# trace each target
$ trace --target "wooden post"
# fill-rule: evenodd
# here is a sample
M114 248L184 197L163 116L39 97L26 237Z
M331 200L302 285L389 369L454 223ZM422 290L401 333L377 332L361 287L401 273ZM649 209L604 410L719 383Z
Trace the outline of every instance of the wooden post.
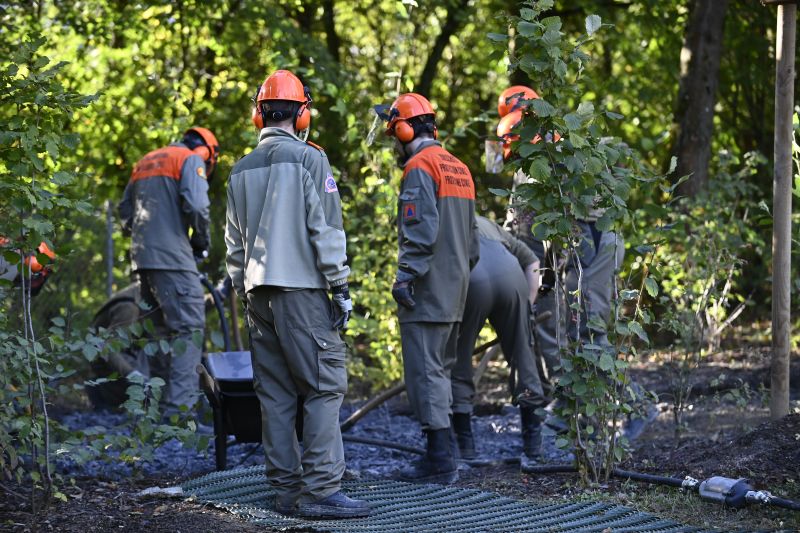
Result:
M789 415L790 335L791 210L792 188L793 97L794 91L795 61L796 19L797 8L796 4L781 3L777 9L774 155L773 224L772 348L770 416L773 420Z
M106 200L106 255L106 289L107 297L111 297L113 290L113 284L114 280L113 271L114 260L113 225L113 208L110 200Z

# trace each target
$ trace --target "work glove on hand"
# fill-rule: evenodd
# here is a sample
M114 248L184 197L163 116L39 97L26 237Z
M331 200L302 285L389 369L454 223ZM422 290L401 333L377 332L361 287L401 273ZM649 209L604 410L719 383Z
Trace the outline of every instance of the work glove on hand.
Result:
M342 285L331 287L331 293L333 301L339 309L340 315L334 323L334 328L342 330L346 328L353 309L352 300L349 293L349 287L347 283Z
M397 303L409 309L413 309L415 306L415 302L413 298L414 291L413 280L408 280L404 281L396 280L393 285L392 290L392 295Z

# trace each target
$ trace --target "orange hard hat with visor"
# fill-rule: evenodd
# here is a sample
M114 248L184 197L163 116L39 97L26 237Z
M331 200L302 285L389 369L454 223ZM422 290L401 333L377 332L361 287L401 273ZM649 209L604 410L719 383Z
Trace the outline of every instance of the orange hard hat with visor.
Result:
M413 126L407 121L417 117L429 115L435 119L435 112L429 101L423 96L416 93L406 93L399 96L391 106L378 105L374 108L379 117L387 122L385 134L396 137L401 143L407 143L414 139L415 133ZM434 125L433 133L434 139L439 135Z

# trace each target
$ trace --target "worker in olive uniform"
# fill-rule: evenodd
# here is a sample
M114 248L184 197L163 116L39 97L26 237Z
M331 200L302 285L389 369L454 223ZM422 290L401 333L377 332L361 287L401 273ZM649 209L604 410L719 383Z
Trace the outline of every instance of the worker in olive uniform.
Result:
M533 214L524 210L510 210L509 219L522 239L527 239L533 250L545 253L545 286L554 287L557 276L563 275L566 298L556 290L544 290L537 303L538 311L551 310L554 316L537 328L537 342L544 357L549 375L557 377L560 365L560 352L568 339L604 350L611 350L612 346L608 339L606 325L610 319L616 276L624 258L624 244L621 236L615 231L601 231L595 224L603 214L603 209L591 209L585 217L577 220L580 231L580 238L576 250L561 258L554 258L552 253L544 250L531 234ZM496 132L504 141L504 157L512 157L510 144L520 136L512 131L521 121L524 101L539 97L535 92L525 86L516 86L508 89L501 94L498 110L502 116ZM634 437L640 433L648 418L654 415L650 408L645 418L634 416L624 423L623 432ZM566 423L558 417L552 416L547 418L547 424L557 431L566 431ZM514 188L527 181L527 176L518 170L514 177ZM546 142L557 142L561 136L555 131L552 136L547 135ZM581 301L579 310L575 295L580 289ZM542 138L537 135L531 142L540 142ZM559 321L554 318L557 305Z
M203 293L195 258L206 256L210 243L208 186L207 179L214 171L220 147L213 134L205 128L193 127L185 132L181 141L148 153L135 166L119 207L124 233L132 235L131 250L132 271L136 274L141 285L141 300L151 309L145 318L153 320L157 337L171 341L168 354L161 351L150 359L151 375L165 379L166 387L163 399L168 413L195 404L198 394L198 377L195 369L201 358L201 348L194 339L199 331L201 337L205 324Z
M310 126L311 92L289 71L279 70L268 76L256 93L252 122L260 130L258 146L235 165L228 182L226 234L227 268L237 295L245 301L249 321L254 385L261 407L267 478L277 494L273 506L278 512L316 518L341 518L367 516L370 510L365 501L350 499L340 490L345 461L338 419L347 384L344 343L338 330L345 327L353 307L349 292L345 236L339 192L324 150L297 137ZM302 449L295 432L298 396L303 399L303 426Z
M497 333L504 354L511 368L510 386L513 404L520 406L521 427L524 456L536 460L540 456L541 440L541 420L535 410L548 404L542 389L533 349L533 341L528 312L529 306L535 302L539 286L539 260L526 244L512 236L498 225L484 217L477 216L480 239L480 260L470 274L467 300L458 341L458 358L452 372L453 410L453 424L462 458L471 459L476 455L471 426L471 414L475 391L473 377L472 356L476 340L487 319Z
M126 347L119 352L112 353L105 357L97 357L91 363L93 378L107 378L115 373L119 378L88 385L86 389L90 400L96 409L107 408L116 408L126 401L127 397L126 391L130 383L127 378L137 375L150 377L148 356L141 350ZM111 331L120 328L126 328L137 322L140 316L141 286L136 282L114 293L95 314L91 324L93 328Z
M471 268L476 264L479 254L478 234L474 211L475 189L470 171L462 162L445 150L437 140L435 113L429 101L418 94L408 93L399 96L391 106L379 106L375 109L387 123L386 134L394 137L399 160L404 169L398 205L399 262L392 293L398 306L405 379L409 400L427 438L427 454L414 466L401 472L399 478L410 481L452 483L458 476L454 453L450 443L451 385L450 376L455 360L459 324L462 319Z
M550 319L535 323L536 349L542 360L540 365L546 390L552 392L553 383L560 371L560 349L564 346L566 335L565 319L567 312L562 298L557 298L556 276L560 275L559 261L554 261L551 249L533 235L532 228L535 213L527 209L511 205L507 212L505 227L517 238L525 242L537 256L541 264L542 280L536 306L537 313L551 312ZM505 161L515 157L511 149L511 143L519 138L518 133L512 131L522 119L522 111L530 100L538 99L539 95L530 87L520 85L510 87L501 93L498 100L498 112L501 118L497 128L497 136L502 139L502 156ZM512 191L528 182L528 177L522 170L517 170L513 176ZM552 139L547 137L547 141L561 139L557 132ZM540 142L541 138L537 135L531 142Z

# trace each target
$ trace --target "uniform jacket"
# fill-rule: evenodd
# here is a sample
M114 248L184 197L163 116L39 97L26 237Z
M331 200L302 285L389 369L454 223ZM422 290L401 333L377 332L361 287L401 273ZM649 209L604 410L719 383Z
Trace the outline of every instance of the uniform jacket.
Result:
M175 143L166 147L150 152L136 164L119 207L124 232L132 235L131 254L132 270L149 269L187 271L197 271L193 250L207 250L210 244L208 187L203 160L181 143Z
M263 128L258 146L234 166L229 179L227 191L227 220L225 238L227 249L227 268L237 294L242 297L256 286L274 286L293 289L323 289L346 283L350 270L346 263L346 238L343 226L340 196L324 151L301 141L298 137L279 128Z
M514 236L526 244L529 248L535 252L540 261L545 261L545 254L543 242L532 235L532 226L535 213L521 206L509 206L504 227ZM519 186L528 182L530 178L520 170L517 170L513 177L512 191L516 191Z
M494 222L482 216L476 216L479 234L481 240L488 240L501 243L506 250L516 258L522 270L539 260L534 253L523 241L514 237L508 232ZM490 261L492 258L484 258Z
M398 315L400 322L459 322L462 318L471 268L477 263L479 256L479 245L477 225L474 213L475 188L470 171L462 162L441 147L440 143L432 140L422 143L405 165L398 203L399 268L398 279L413 279L416 305L414 310L399 306Z
M494 222L478 215L477 218L480 240L480 252L481 258L470 274L469 297L470 304L489 311L499 301L505 301L509 298L516 298L520 293L523 300L527 300L527 283L524 272L525 268L538 261L536 255L520 240L515 238Z

